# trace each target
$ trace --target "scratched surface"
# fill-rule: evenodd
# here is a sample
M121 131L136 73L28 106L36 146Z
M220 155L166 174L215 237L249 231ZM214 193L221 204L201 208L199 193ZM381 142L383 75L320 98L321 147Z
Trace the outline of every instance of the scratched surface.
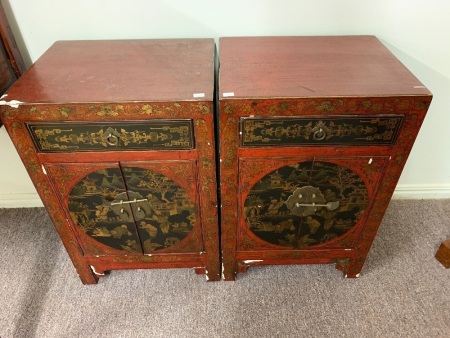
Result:
M214 39L162 39L158 40L61 41L56 42L16 83L8 92L9 98L29 103L97 102L126 101L153 101L196 100L211 100L213 96L213 85L211 80L214 76Z
M220 97L250 98L255 97L307 97L330 96L374 96L397 95L429 95L428 91L374 36L336 36L332 37L254 37L220 38Z

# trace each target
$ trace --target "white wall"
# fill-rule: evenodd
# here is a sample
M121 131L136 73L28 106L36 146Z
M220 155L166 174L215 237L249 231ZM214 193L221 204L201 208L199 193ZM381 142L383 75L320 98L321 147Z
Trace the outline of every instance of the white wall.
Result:
M435 95L432 105L396 191L396 198L450 198L450 139L448 135L450 124L450 2L443 0L376 0L314 0L130 0L42 0L38 1L22 0L3 0L11 19L17 22L17 34L21 33L24 47L33 63L56 40L204 37L270 35L354 35L365 34L376 35ZM1 172L0 179L0 206L26 206L41 205L34 189L3 128L0 133Z

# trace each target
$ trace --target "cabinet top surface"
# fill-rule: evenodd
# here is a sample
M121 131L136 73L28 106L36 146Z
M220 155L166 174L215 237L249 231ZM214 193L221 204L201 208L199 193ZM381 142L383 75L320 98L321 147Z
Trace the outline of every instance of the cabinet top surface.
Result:
M87 41L58 41L47 50L14 85L8 92L8 100L16 100L26 103L72 103L95 102L168 101L181 101L192 100L209 101L213 99L214 81L214 58L215 48L213 39L162 39L160 40L109 40Z
M361 96L365 97L407 95L432 95L419 80L374 36L324 36L322 37L239 37L221 38L219 43L220 57L220 99L229 98L259 98L288 97Z

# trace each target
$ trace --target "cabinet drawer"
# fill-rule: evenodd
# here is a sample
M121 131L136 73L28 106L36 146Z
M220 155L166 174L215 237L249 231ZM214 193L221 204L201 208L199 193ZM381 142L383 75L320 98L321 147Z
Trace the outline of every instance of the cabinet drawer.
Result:
M153 121L129 122L74 123L70 122L64 123L28 123L27 125L32 138L39 152L69 152L92 151L106 151L119 150L123 151L132 150L182 150L194 148L193 128L191 120L151 120Z
M358 146L371 145L391 145L395 143L403 121L403 115L384 115L380 116L349 116L327 117L286 117L264 118L241 118L241 145L246 147L275 146L303 146L338 145L354 145Z

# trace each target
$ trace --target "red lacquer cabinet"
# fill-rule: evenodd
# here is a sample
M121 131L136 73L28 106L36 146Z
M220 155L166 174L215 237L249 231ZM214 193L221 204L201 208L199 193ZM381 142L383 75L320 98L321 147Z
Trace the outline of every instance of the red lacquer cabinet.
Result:
M220 38L219 103L219 152L220 160L222 273L225 280L234 280L238 272L245 272L251 265L332 263L348 277L358 277L432 98L431 93L373 36L350 36L346 37L262 37Z
M92 285L109 270L120 269L170 268L194 268L197 273L206 274L206 280L218 280L220 276L214 136L214 61L215 47L213 39L174 39L170 40L86 41L56 42L7 93L8 106L1 107L3 121L83 282Z

